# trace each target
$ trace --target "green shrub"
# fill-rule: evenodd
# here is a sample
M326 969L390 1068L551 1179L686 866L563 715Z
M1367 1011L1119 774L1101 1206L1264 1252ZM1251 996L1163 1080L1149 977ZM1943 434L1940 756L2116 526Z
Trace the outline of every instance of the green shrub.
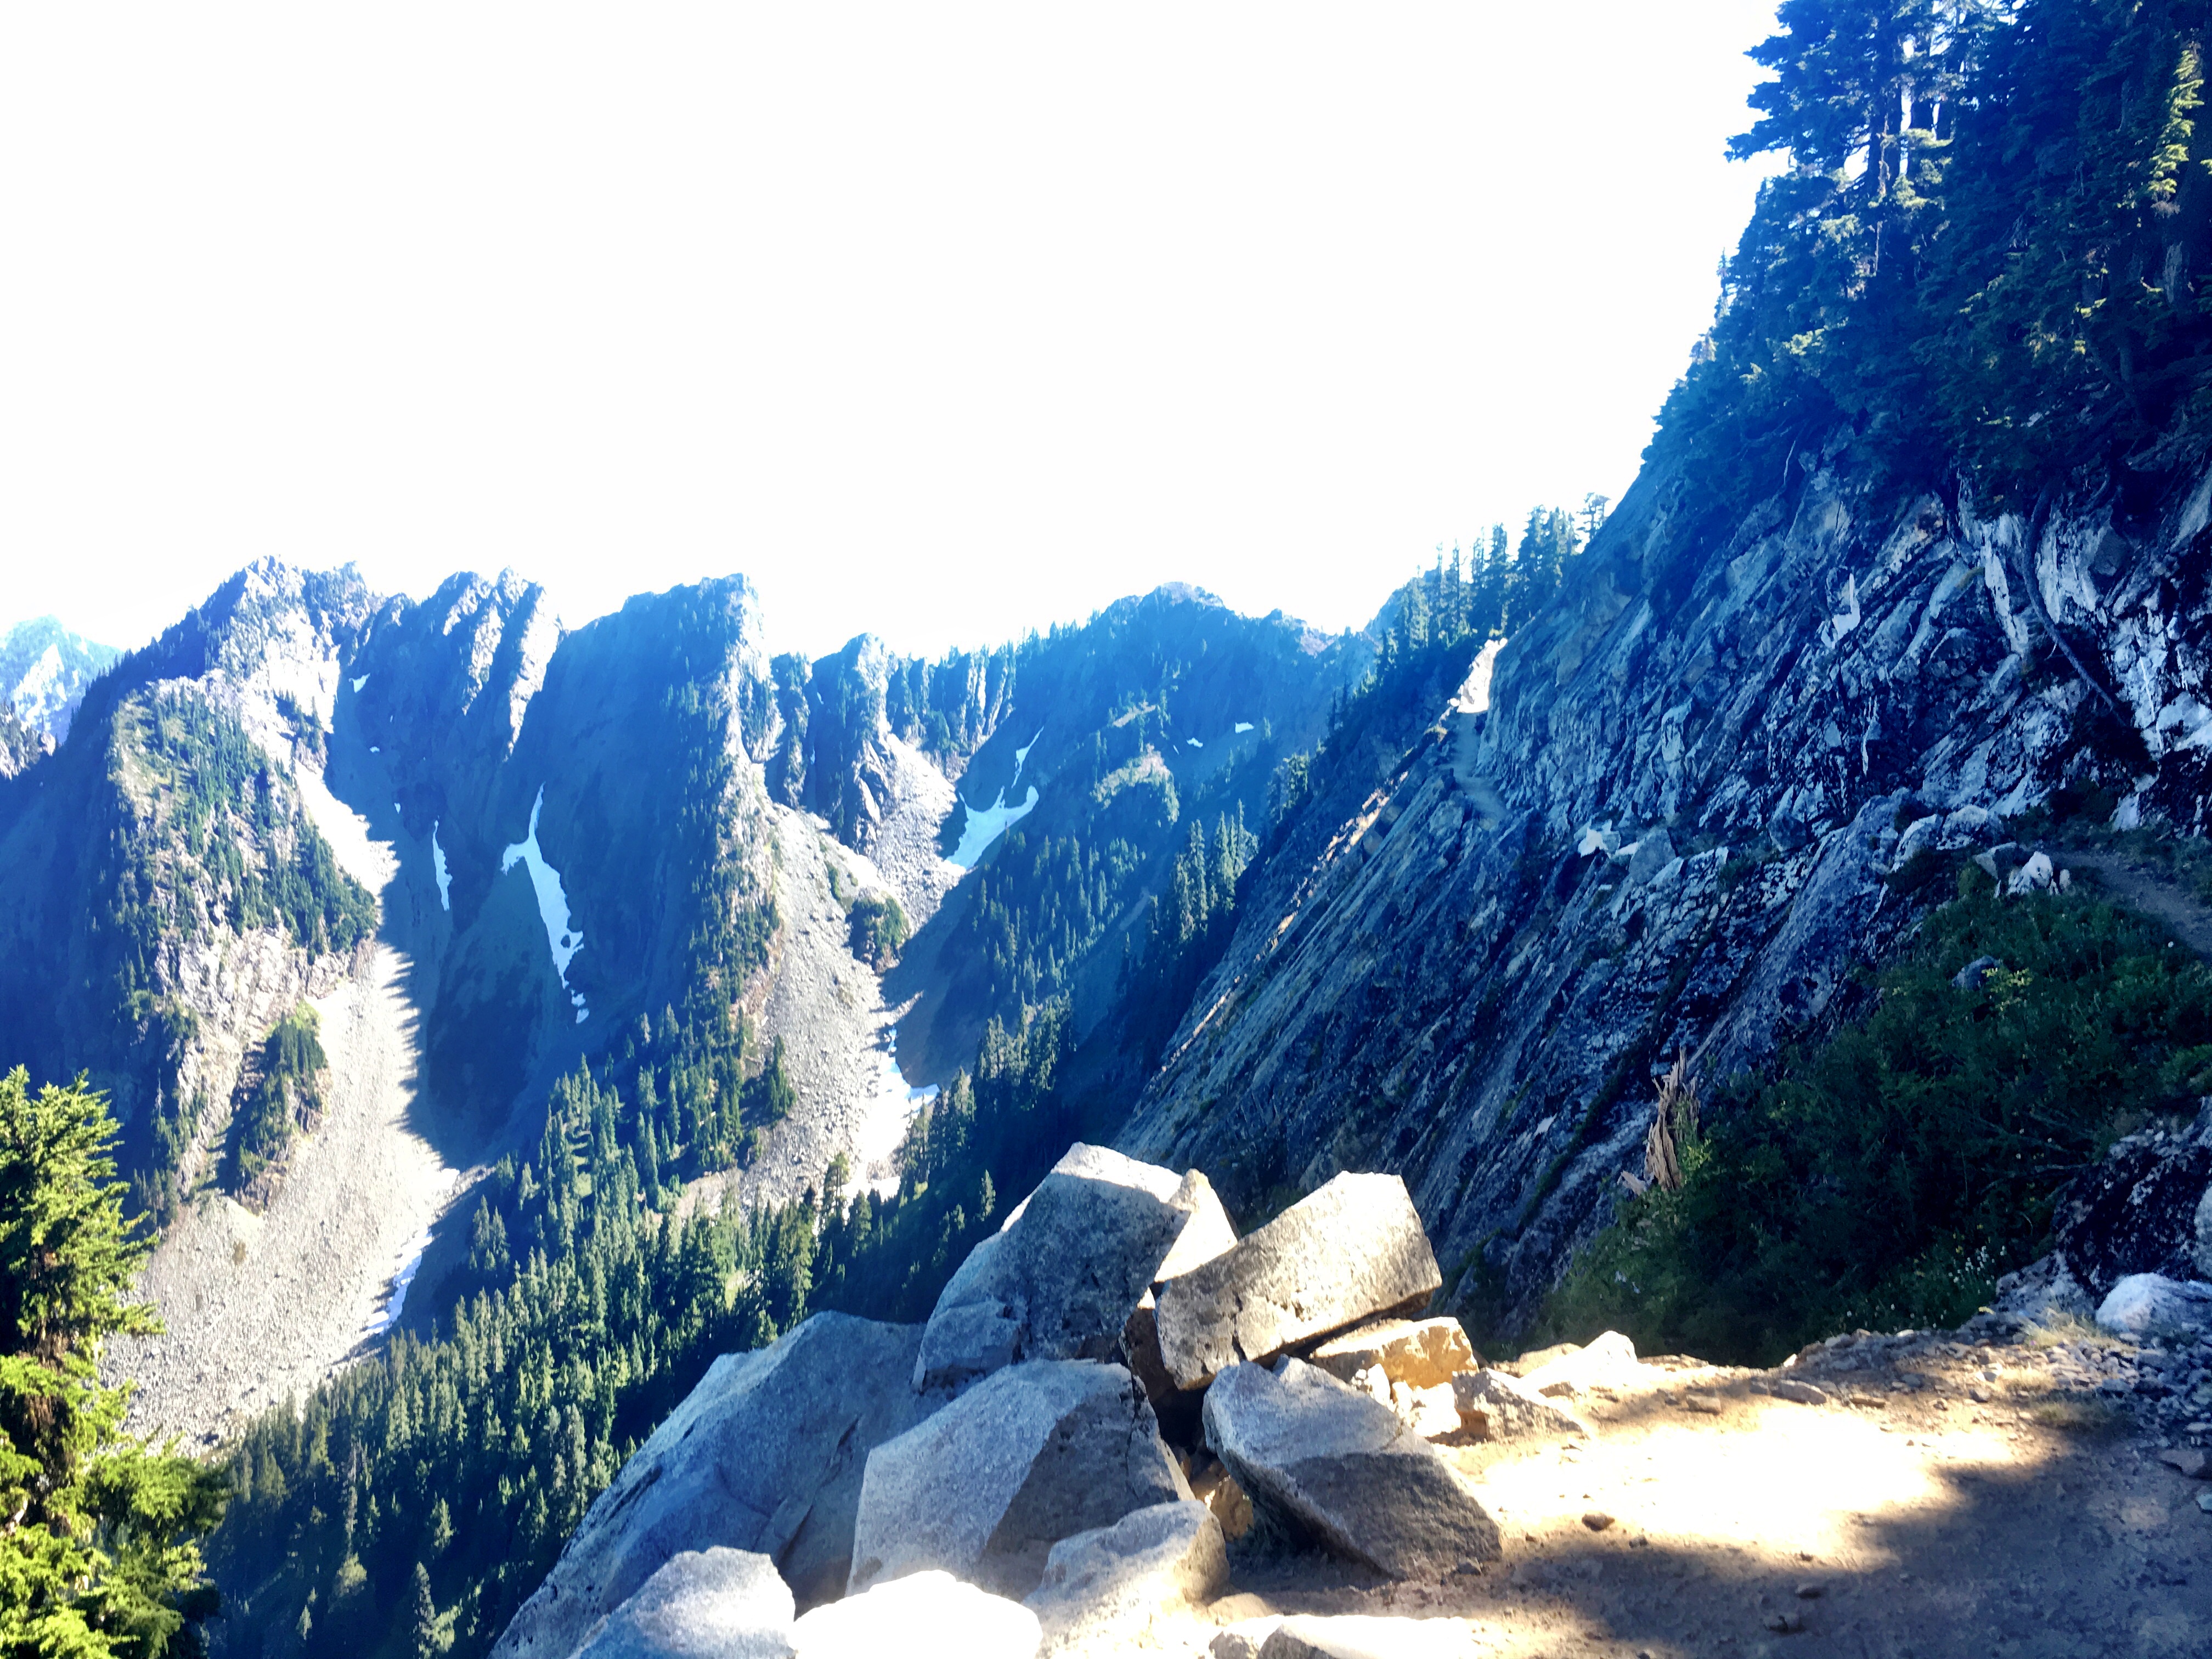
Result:
M321 1079L329 1062L319 1041L319 1018L314 1010L303 1001L273 1028L262 1049L260 1076L233 1121L230 1183L234 1190L247 1186L282 1154L295 1133L313 1126L322 1109Z
M1957 1323L1989 1297L1996 1279L2043 1251L2057 1192L2120 1137L2159 1115L2185 1113L2212 1084L2212 973L2143 917L2079 893L2000 901L1979 882L1960 882L1967 895L1931 913L1906 957L1882 975L1875 1013L1820 1045L1785 1052L1770 1078L1731 1082L1708 1109L1706 1130L1682 1146L1683 1187L1624 1200L1617 1219L1580 1257L1539 1319L1540 1340L1617 1327L1645 1347L1770 1364L1810 1338L1839 1329ZM1985 955L2002 963L1968 990L1950 983L1963 965Z
M909 923L896 898L886 893L864 893L851 902L848 911L853 952L878 970L889 965L910 936Z

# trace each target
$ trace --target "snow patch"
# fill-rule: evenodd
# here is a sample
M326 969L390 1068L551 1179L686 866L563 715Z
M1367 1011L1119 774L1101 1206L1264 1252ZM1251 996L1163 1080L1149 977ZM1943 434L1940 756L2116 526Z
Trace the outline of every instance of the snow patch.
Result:
M358 677L352 678L349 683L352 691L357 694L364 688L370 677L365 674Z
M526 840L504 848L500 870L503 875L519 862L527 866L556 969L576 1012L576 1024L583 1024L589 1015L582 996L568 987L567 974L572 959L584 941L581 933L572 930L570 911L559 874L544 860L538 843L538 829L543 802L543 784L533 803Z
M896 1062L897 1027L894 1024L884 1029L883 1045L876 1050L876 1098L883 1109L872 1117L880 1127L869 1145L860 1148L862 1169L886 1164L892 1158L914 1115L936 1099L940 1091L936 1084L915 1088L908 1084ZM883 1200L896 1197L900 1180L895 1170L869 1185Z
M1234 734L1241 734L1256 729L1255 724L1251 722L1237 722L1234 727Z
M965 868L974 868L993 842L1009 827L1035 808L1040 797L1037 788L1032 784L1021 805L1007 806L1005 789L1001 789L989 808L979 809L960 801L965 813L962 836L949 861ZM1017 764L1012 783L1018 787L1028 754L1034 749L1042 732L1041 727L1030 742L1015 751Z
M966 815L961 841L950 857L950 861L964 868L974 868L988 848L1005 830L1033 811L1039 799L1039 791L1032 784L1020 805L1007 806L1003 788L989 808L980 810L962 802Z
M381 1335L392 1329L401 1316L407 1295L431 1239L430 1231L427 1228L406 1246L406 1251L392 1278L392 1290L388 1302L370 1321L368 1329L370 1335Z
M431 842L434 860L434 876L441 898L441 908L450 913L449 887L450 878L447 859L437 836L441 821L434 821Z

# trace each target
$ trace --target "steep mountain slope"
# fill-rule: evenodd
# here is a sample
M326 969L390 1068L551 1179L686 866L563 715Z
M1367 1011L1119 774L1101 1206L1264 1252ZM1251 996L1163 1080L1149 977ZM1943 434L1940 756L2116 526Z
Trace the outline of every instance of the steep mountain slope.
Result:
M112 1096L126 1134L125 1158L143 1202L164 1215L222 1151L251 1049L306 995L327 992L344 974L374 925L370 896L340 869L307 810L289 761L295 744L319 744L336 680L335 654L362 622L368 597L349 573L316 577L261 565L236 576L192 615L96 684L59 750L0 787L0 1024L17 1059L47 1077L84 1072Z
M1115 605L1079 629L1061 629L1024 647L1009 709L960 778L960 807L945 823L941 844L951 857L981 869L915 939L889 983L891 995L921 998L902 1035L915 1079L940 1083L971 1060L990 1019L1018 1025L1024 1010L1066 999L1078 1036L1092 1030L1115 997L1127 963L1146 952L1156 902L1170 889L1176 860L1196 834L1206 844L1265 823L1276 768L1321 739L1332 706L1359 682L1375 656L1368 635L1323 636L1279 614L1248 619L1196 589L1176 586Z
M123 653L112 647L95 643L64 628L57 619L50 617L16 623L0 637L0 700L32 731L57 744L65 738L76 711L93 680L115 665Z
M459 1172L537 1146L554 1081L588 1064L620 1091L616 1139L701 1198L792 1204L840 1157L866 1180L888 1183L918 1091L972 1064L988 1024L1060 1001L1095 1019L1198 819L1208 837L1264 812L1268 775L1293 744L1310 744L1371 651L1364 639L1323 640L1281 618L1244 619L1193 589L1166 589L1045 637L932 663L895 657L868 635L815 664L765 658L756 596L741 576L635 599L617 614L565 633L528 582L456 576L422 603L264 562L237 575L188 619L98 684L60 750L0 789L7 963L0 968L0 1024L14 1058L49 1076L85 1070L114 1097L137 1192L169 1234L146 1281L172 1323L166 1341L123 1356L143 1377L137 1420L197 1435L330 1371L379 1328L389 1281L420 1277L405 1317L426 1330L476 1279L465 1226L422 1232L459 1196L464 1221L481 1195Z
M1662 470L1647 474L1581 561L1563 598L1498 655L1486 710L1458 703L1310 864L1271 866L1222 966L1201 994L1124 1135L1132 1152L1230 1170L1234 1201L1257 1204L1279 1184L1307 1189L1341 1167L1402 1170L1441 1246L1454 1304L1512 1322L1547 1287L1573 1244L1608 1218L1618 1171L1639 1172L1656 1072L1680 1050L1725 1077L1852 1006L1855 969L1910 927L1921 901L1915 854L2006 841L2006 822L2047 801L2199 823L2204 805L2212 477L2178 478L2139 515L2091 495L2038 522L1978 515L1970 495L1904 495L1865 487L1842 447L1788 495L1761 501L1723 537L1674 514L1680 486Z

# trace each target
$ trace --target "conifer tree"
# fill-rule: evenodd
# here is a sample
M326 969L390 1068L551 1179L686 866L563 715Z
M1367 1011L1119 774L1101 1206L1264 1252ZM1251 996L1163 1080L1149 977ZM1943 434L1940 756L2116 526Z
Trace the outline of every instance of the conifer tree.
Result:
M198 1625L216 1610L196 1541L222 1518L227 1484L221 1474L180 1455L149 1450L122 1433L126 1390L103 1383L97 1369L101 1345L112 1334L155 1334L161 1328L148 1307L125 1300L149 1245L123 1218L122 1190L109 1150L115 1130L102 1098L80 1085L32 1091L21 1067L0 1079L0 1653L142 1658L199 1651Z

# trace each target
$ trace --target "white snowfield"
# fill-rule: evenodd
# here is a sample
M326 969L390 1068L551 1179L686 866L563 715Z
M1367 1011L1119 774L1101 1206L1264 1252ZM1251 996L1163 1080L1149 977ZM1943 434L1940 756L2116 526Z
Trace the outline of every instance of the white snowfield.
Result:
M532 805L527 839L504 848L500 868L503 875L519 862L526 866L547 936L554 965L575 1012L575 1023L580 1024L589 1017L585 997L568 987L568 968L584 941L581 933L572 931L570 910L559 873L544 860L538 843L538 829L544 791L542 784ZM437 860L441 899L445 897L447 886L441 854Z
M1000 789L990 807L980 809L961 801L965 815L961 839L949 861L965 869L975 867L991 844L1012 824L1035 809L1040 796L1035 785L1030 786L1024 800L1016 806L1006 805L1006 789ZM1011 787L1018 787L1028 754L1033 750L1042 732L1041 728L1029 744L1015 750L1017 765Z

